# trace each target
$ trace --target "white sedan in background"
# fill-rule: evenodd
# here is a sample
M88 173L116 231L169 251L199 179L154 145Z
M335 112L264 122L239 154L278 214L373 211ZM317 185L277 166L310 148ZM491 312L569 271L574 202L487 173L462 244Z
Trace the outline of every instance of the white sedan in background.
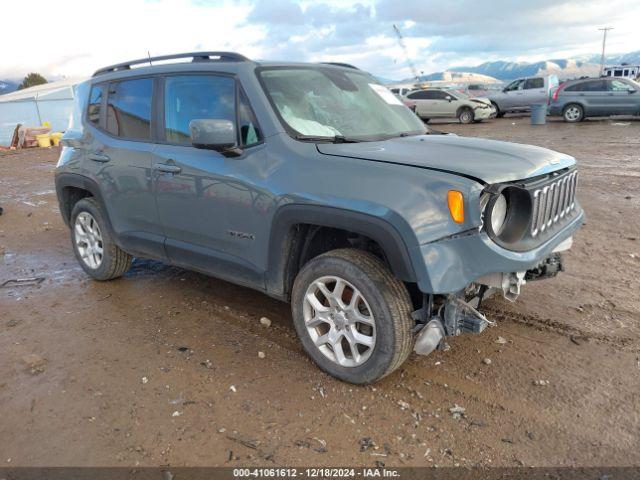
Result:
M404 103L416 113L423 121L427 122L433 118L458 118L461 123L467 124L495 117L497 112L488 98L480 97L472 98L463 93L449 90L433 89L420 89L408 93L404 98Z

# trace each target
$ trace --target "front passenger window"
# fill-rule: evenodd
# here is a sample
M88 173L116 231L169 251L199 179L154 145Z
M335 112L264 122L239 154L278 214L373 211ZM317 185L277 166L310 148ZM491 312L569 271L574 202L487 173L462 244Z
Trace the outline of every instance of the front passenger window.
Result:
M165 80L164 111L166 140L171 143L185 145L191 145L191 139L189 127L191 120L198 119L209 119L230 120L235 123L235 80L230 77L219 75L189 75L185 76L168 76Z

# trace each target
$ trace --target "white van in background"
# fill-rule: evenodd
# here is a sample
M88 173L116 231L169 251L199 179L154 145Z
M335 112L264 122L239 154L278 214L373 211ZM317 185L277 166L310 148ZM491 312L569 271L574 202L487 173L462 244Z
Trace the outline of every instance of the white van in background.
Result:
M508 83L506 87L500 91L488 93L486 96L490 99L497 111L497 116L500 117L509 112L520 112L529 111L531 104L547 103L550 96L555 89L560 84L557 75L547 75L545 76L536 76L520 78Z

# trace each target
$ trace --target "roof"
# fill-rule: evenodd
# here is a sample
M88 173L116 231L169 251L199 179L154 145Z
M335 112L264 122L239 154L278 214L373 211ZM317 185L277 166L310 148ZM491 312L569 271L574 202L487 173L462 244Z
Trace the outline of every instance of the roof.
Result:
M25 101L41 99L62 99L73 98L72 88L84 79L70 78L18 90L7 94L0 95L0 103L9 102Z
M263 62L254 61L236 52L192 52L188 53L182 53L137 59L116 64L98 69L92 76L92 78L102 78L102 76L117 73L124 74L140 68L145 73L150 71L167 70L167 66L185 65L193 64L200 65L227 64L246 65L248 64L266 66L290 66L310 65L313 63L291 62ZM321 62L318 64L334 67L359 70L354 66L349 64L338 62ZM183 66L180 69L186 68ZM138 68L133 69L134 66Z

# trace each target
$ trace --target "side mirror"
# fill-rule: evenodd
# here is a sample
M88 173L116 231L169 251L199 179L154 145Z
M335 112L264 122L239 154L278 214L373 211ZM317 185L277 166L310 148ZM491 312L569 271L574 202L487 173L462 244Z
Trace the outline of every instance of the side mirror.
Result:
M192 145L197 148L208 149L215 150L227 156L237 156L242 154L242 150L238 147L237 140L237 134L234 121L219 119L193 119L189 124Z
M637 90L633 88L629 88L628 91L629 95L630 94L636 93Z
M453 101L452 100L452 97L450 96L446 96L445 99L449 102Z

